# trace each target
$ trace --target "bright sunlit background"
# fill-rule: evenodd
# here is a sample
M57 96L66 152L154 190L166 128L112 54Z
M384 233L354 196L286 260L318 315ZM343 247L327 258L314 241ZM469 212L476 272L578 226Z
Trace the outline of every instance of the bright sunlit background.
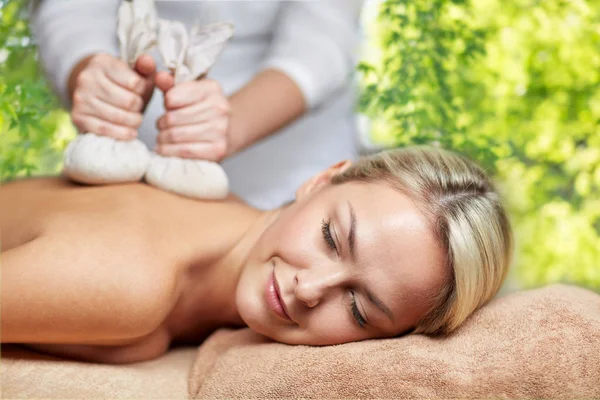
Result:
M600 0L419 0L368 0L363 20L366 37L357 76L362 90L359 109L370 121L368 134L371 141L390 146L403 146L416 143L433 143L462 152L478 160L495 176L510 209L518 244L514 267L507 285L508 290L542 285L553 282L568 282L600 291ZM67 113L61 110L41 74L27 22L27 3L22 0L0 1L0 179L60 173L63 148L75 134Z

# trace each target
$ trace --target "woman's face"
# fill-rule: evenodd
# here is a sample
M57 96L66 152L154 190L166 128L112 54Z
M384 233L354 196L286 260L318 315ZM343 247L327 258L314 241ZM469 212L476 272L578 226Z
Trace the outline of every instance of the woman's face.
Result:
M411 329L428 310L428 301L445 282L448 276L444 251L439 246L424 217L408 197L382 183L366 183L354 182L338 185L328 184L330 175L307 184L299 190L296 202L284 209L263 233L250 253L237 287L236 304L241 317L254 330L277 341L292 344L323 345L336 344L373 338L395 336Z

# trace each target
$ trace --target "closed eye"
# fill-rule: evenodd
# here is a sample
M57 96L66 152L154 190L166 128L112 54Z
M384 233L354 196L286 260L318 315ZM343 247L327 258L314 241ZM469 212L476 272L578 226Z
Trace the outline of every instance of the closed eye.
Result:
M321 230L326 244L330 249L334 251L339 255L339 252L335 242L331 234L330 224L331 220L323 220L321 226Z
M351 307L352 313L357 322L361 328L364 328L365 324L366 324L366 320L362 315L358 309L356 301L356 297L354 292L351 292L352 297L351 298Z

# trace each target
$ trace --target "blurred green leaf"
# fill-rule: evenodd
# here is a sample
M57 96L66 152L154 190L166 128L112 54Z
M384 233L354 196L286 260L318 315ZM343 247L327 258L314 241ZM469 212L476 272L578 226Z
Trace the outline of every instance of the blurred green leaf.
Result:
M32 40L27 20L27 2L23 0L0 1L0 91L0 180L4 181L23 176L54 174L58 173L61 163L61 154L66 142L65 138L74 133L64 111L58 110L58 103L40 72L36 49Z
M468 155L494 173L510 208L518 242L518 249L515 260L517 274L524 286L535 286L557 281L580 284L600 291L600 1L516 0L509 2L498 0L459 1L445 0L386 0L380 6L371 46L376 46L381 58L363 61L359 66L364 88L358 107L372 120L371 136L376 140L401 146L433 142Z

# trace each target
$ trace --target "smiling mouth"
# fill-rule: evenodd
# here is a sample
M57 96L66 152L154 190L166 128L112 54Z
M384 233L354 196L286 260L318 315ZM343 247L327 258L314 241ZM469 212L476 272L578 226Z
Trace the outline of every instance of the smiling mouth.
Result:
M280 303L287 318L291 320L291 317L290 317L285 303L282 298L278 282L274 273L273 271L274 283L274 284L277 296Z
M266 295L267 303L272 311L279 317L288 321L292 321L286 309L285 304L282 299L276 278L273 270L267 283L266 290Z

